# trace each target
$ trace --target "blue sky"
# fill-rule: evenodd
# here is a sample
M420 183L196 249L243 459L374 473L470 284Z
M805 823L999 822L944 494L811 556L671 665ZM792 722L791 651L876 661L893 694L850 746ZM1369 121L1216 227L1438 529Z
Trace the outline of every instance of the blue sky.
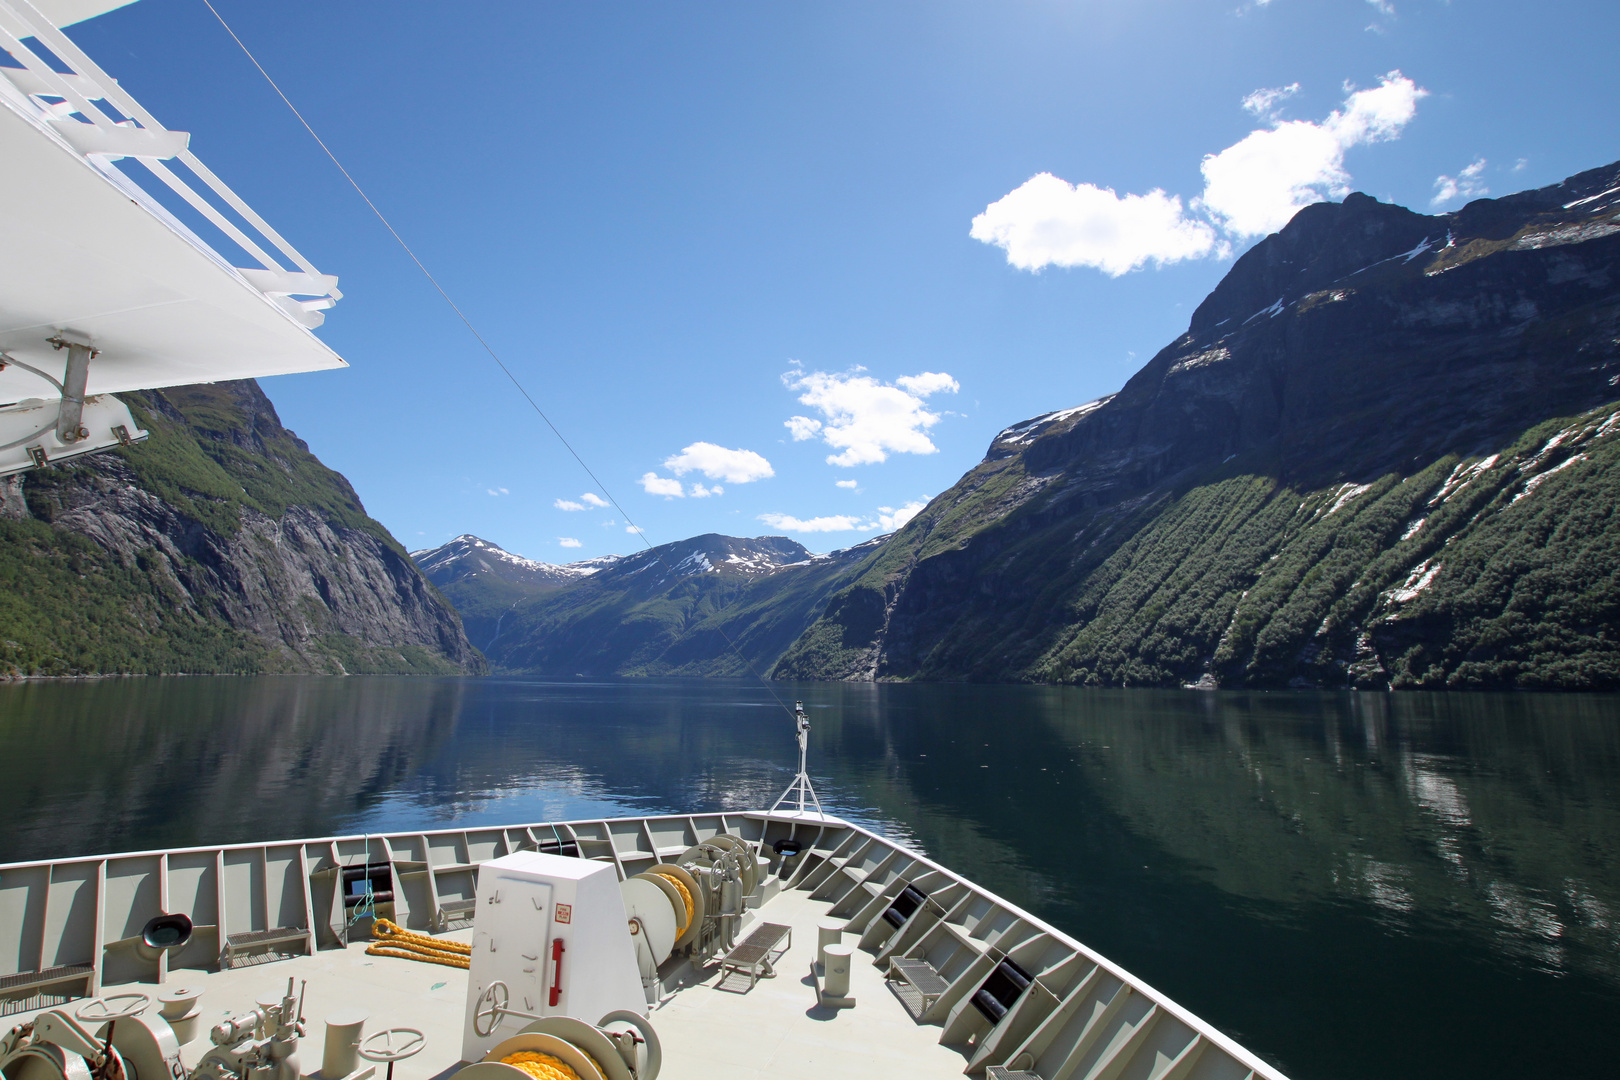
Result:
M791 535L816 551L847 546L886 530L977 463L997 430L1111 392L1185 327L1191 311L1244 249L1301 203L1359 190L1424 211L1457 209L1474 193L1508 194L1620 158L1620 4L1417 0L818 3L813 4L216 2L218 7L653 543L709 532ZM413 549L469 531L527 556L560 563L641 545L566 451L517 394L197 0L143 0L69 32L167 127L193 132L191 148L345 291L319 334L351 363L347 370L264 380L285 422L353 483L370 512Z

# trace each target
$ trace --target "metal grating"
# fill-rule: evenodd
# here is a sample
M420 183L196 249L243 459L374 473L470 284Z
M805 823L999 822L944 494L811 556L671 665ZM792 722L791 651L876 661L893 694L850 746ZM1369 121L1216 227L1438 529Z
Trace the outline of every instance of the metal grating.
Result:
M903 958L892 958L890 969L911 985L926 998L936 998L944 994L949 988L949 984L930 964L923 960Z
M307 938L309 931L303 928L293 927L282 927L259 931L244 932L229 935L227 940L229 947L233 949L250 947L262 944L288 942Z
M22 972L0 978L0 992L62 982L78 978L88 978L93 972L92 965L64 965L38 971Z
M19 995L0 999L0 1016L9 1015L57 1006L87 995L94 968L89 965L63 965L38 971L16 973L0 978L0 995L10 993ZM82 993L68 993L68 988L61 985L82 979ZM46 987L62 987L59 989L46 989Z

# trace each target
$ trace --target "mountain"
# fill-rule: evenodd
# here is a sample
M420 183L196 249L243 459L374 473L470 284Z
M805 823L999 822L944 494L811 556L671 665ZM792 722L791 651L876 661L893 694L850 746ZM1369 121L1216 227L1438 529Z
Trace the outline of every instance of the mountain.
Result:
M783 537L740 538L708 534L622 557L548 569L573 572L572 580L557 587L536 588L504 609L498 636L492 635L485 650L496 670L555 676L659 675L742 676L767 670L816 618L828 594L828 584L873 549L873 543L828 555L813 555L801 545ZM496 567L524 560L503 552L505 559L480 553L463 556L463 565L485 558L492 569L479 572L481 581L497 577ZM445 590L454 598L460 585L453 581Z
M438 547L411 552L411 557L423 574L450 600L460 614L470 640L485 650L499 636L506 615L523 600L573 584L617 562L621 557L610 555L563 565L551 564L518 556L474 535L464 534Z
M385 672L396 673L479 673L488 667L463 633L460 619L382 525L370 518L347 480L322 464L281 420L256 382L249 380L121 394L150 438L144 443L0 480L0 676L123 673Z
M776 678L1021 680L1104 685L1612 688L1620 685L1620 407L1620 162L1549 186L1430 217L1359 194L1302 209L1286 227L1246 252L1193 315L1188 331L1161 351L1115 395L1014 425L997 435L984 460L838 583L819 618L774 667Z

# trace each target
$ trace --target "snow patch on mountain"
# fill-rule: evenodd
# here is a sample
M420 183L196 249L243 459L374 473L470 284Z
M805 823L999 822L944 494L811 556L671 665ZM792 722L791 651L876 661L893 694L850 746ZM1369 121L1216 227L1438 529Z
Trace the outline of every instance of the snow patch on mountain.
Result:
M1052 426L1063 421L1084 416L1106 405L1115 395L1111 394L1076 407L1043 414L1003 430L992 440L992 444L1000 444L1004 447L1011 447L1025 443L1042 434Z
M438 547L411 552L410 556L423 572L430 575L466 569L468 573L498 572L498 568L548 578L583 578L597 573L621 559L618 555L601 556L566 564L552 564L508 552L497 545L471 534L463 534Z

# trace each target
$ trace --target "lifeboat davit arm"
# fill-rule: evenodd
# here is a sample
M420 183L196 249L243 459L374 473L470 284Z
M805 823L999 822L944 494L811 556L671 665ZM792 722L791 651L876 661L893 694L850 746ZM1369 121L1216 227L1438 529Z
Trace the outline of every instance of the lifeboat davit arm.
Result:
M11 366L32 373L55 390L55 399L31 398L0 408L0 477L120 445L131 445L147 438L148 433L137 426L126 404L111 394L86 395L90 364L100 354L84 336L65 331L47 342L66 356L61 378L0 351L0 371Z

